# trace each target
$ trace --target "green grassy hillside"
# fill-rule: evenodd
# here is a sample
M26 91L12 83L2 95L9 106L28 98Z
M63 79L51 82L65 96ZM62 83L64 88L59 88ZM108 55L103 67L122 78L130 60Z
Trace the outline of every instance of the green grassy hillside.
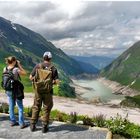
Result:
M116 81L124 85L128 85L132 88L140 91L140 42L138 42L136 43L121 55L109 65L104 69L101 71L100 75L106 77L111 80Z

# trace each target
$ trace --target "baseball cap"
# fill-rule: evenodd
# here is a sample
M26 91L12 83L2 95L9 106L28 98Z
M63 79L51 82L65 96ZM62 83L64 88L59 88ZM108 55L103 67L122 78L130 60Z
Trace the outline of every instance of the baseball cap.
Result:
M48 58L52 58L52 56L51 52L45 52L43 56L43 57L48 56Z

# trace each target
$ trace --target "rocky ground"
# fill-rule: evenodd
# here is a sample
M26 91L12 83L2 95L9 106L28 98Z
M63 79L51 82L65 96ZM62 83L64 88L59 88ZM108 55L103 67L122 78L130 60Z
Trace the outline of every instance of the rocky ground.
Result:
M77 125L66 124L64 123L54 121L49 124L49 130L48 132L43 134L41 131L42 127L40 121L37 125L37 129L35 132L31 132L29 127L22 129L18 128L20 127L18 126L11 127L9 124L9 116L8 116L4 114L0 114L0 140L1 138L8 139L100 139L111 138L109 134L110 134L108 130L106 129L92 128L79 126ZM26 123L30 122L28 121L30 120L26 119Z

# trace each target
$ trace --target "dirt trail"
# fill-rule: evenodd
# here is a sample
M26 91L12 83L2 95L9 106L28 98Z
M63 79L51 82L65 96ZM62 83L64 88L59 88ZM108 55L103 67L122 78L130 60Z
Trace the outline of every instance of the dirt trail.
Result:
M103 114L108 118L115 116L116 116L117 113L124 117L125 117L128 112L128 118L130 121L140 125L140 117L139 119L140 113L140 109L136 109L122 108L115 108L111 107L108 105L98 105L90 104L84 101L81 101L77 99L73 99L62 97L60 97L54 96L54 103L53 110L56 109L63 112L67 113L76 112L81 115L87 115L91 117L94 115ZM25 93L24 106L28 107L29 106L31 107L33 103L33 97L34 95L32 93L28 94L30 93L26 94ZM0 102L8 102L6 95L4 93L0 93Z

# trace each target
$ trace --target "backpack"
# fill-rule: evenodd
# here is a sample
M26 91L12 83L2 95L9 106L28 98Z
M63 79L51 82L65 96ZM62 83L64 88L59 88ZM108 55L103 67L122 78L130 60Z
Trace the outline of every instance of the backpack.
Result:
M35 91L37 91L39 93L44 93L49 94L51 92L53 85L52 73L51 68L54 66L50 65L47 69L43 67L43 64L41 64L39 69L36 70L36 72L33 84Z
M9 91L13 90L14 86L14 75L12 71L13 71L14 67L12 69L8 69L6 66L6 70L7 71L3 72L2 76L2 80L1 85L4 90L8 90Z

